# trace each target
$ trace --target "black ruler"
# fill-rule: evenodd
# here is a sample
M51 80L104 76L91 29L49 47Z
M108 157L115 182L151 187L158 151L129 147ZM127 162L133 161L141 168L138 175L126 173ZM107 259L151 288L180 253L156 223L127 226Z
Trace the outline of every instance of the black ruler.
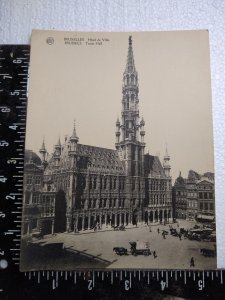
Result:
M26 118L28 72L30 53L30 45L5 45L0 47L0 153L1 157L0 172L0 286L0 299L63 299L139 299L169 299L169 296L174 296L191 299L225 299L225 272L221 270L213 271L175 271L167 270L162 271L156 270L124 270L65 272L47 271L19 273L20 237L22 213L23 167L24 159L24 153Z

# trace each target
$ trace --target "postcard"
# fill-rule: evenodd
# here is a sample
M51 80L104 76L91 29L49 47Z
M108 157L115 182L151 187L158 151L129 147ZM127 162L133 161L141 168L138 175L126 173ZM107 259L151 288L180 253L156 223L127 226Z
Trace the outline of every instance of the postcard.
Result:
M26 134L26 145L24 165L24 187L20 271L43 270L178 269L209 270L216 269L216 233L212 118L209 43L208 30L163 32L125 32L121 33L97 32L66 32L34 30L32 35Z

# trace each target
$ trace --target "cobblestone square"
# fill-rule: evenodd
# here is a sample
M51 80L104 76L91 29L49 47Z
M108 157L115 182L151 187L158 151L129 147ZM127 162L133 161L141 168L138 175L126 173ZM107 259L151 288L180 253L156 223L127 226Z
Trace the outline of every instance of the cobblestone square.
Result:
M93 256L96 269L96 260L101 260L108 261L108 265L107 268L120 269L203 269L207 270L212 269L216 269L216 257L204 257L200 252L200 248L215 249L215 243L211 242L195 241L187 239L183 237L180 239L169 234L163 238L162 231L165 230L169 232L169 225L157 225L151 226L151 233L149 227L145 224L141 224L137 227L128 228L124 231L114 231L109 229L97 231L91 231L79 234L67 233L58 234L55 236L47 236L41 241L43 244L48 243L54 243L63 242L66 250L77 252L88 257ZM145 242L149 244L151 255L147 256L140 254L136 256L132 255L130 251L130 241L134 241ZM128 251L128 255L117 255L113 250L114 247L125 247ZM187 229L192 227L196 223L189 221L180 221L178 226L183 227ZM193 256L195 265L194 267L190 267L190 262L191 258ZM173 228L177 228L177 224L172 224ZM156 258L152 255L154 250L156 253ZM74 268L76 268L76 263L74 260ZM90 265L90 269L94 266ZM73 265L70 266L73 270Z

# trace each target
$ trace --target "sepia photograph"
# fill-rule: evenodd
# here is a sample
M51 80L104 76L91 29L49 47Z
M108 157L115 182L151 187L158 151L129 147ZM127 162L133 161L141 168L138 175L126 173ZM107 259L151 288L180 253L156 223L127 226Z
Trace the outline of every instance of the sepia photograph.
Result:
M31 41L31 59L30 63L24 170L23 205L20 271L54 270L169 269L216 270L216 234L214 174L213 131L211 99L209 36L208 30L155 32L69 32L33 30Z

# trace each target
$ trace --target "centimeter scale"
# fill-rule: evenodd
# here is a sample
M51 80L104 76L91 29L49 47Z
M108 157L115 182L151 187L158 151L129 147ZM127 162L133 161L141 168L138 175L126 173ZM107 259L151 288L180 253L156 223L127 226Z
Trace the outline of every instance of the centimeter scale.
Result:
M169 295L194 299L225 299L225 272L221 270L213 271L180 271L166 270L162 271L152 270L123 270L66 272L56 271L39 271L23 273L19 272L20 239L22 211L23 171L26 118L28 72L30 53L30 45L2 45L0 49L0 153L1 157L0 172L0 272L0 299L13 299L23 297L24 299L56 298L95 299L111 299L124 297L131 299L141 298L146 299L162 299Z

